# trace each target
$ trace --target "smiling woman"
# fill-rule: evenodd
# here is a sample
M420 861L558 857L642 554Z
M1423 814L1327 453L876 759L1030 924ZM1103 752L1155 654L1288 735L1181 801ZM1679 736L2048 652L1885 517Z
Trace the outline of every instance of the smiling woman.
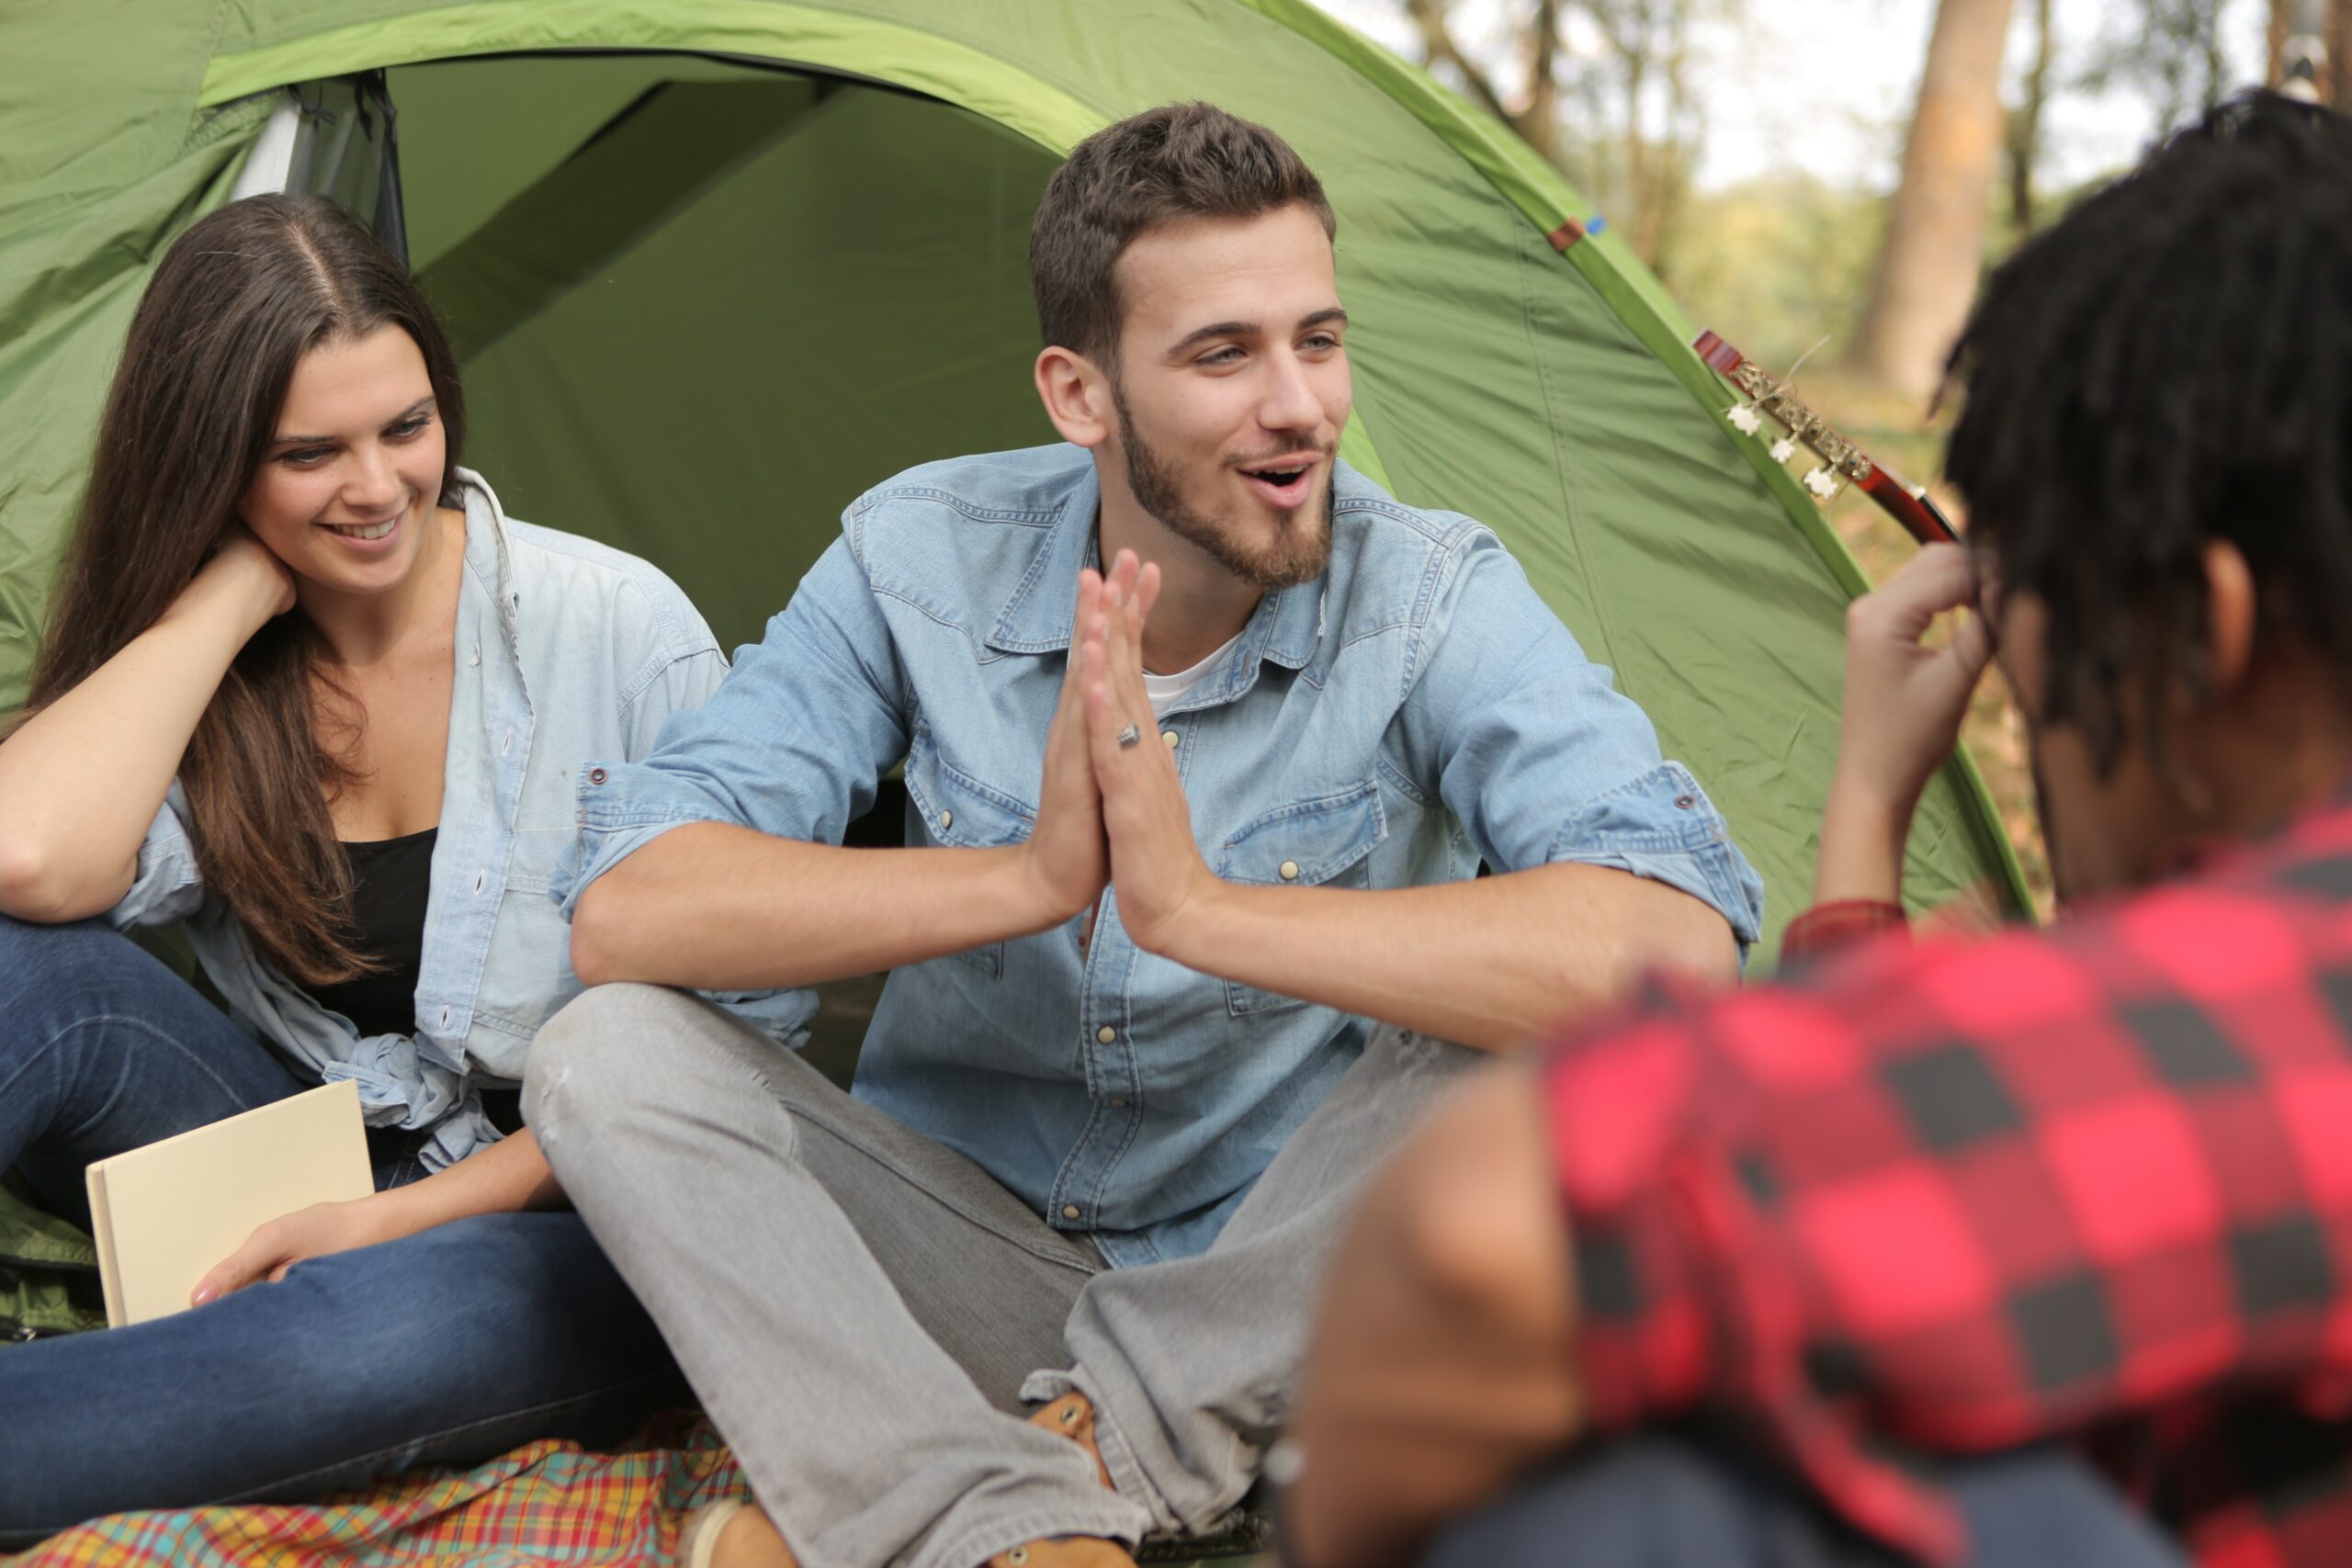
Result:
M361 225L323 199L267 196L232 204L195 225L166 254L131 325L27 711L0 749L0 1161L56 1213L80 1217L85 1164L338 1078L358 1083L379 1191L277 1218L190 1287L194 1312L19 1348L0 1358L0 1408L49 1411L40 1434L0 1430L0 1546L24 1543L101 1512L328 1491L413 1462L478 1460L531 1437L617 1437L674 1376L658 1337L574 1214L548 1213L562 1197L513 1106L536 1027L580 989L547 883L567 843L579 758L643 755L663 719L708 695L725 665L703 620L667 578L618 551L507 518L486 482L458 465L466 423L453 355L417 285ZM118 931L182 920L225 1014ZM189 1367L208 1369L201 1397L156 1403Z

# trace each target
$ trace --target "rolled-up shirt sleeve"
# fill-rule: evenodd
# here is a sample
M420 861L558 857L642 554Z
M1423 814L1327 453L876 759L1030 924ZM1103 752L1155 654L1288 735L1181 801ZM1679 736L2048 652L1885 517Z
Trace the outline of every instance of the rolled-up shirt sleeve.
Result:
M550 890L569 918L589 885L658 836L690 822L720 821L804 841L838 843L849 823L872 806L879 779L905 752L909 737L905 675L870 584L845 536L819 560L759 643L739 650L734 665L706 705L665 720L651 754L638 761L591 760L579 773L580 835L553 876Z
M1655 729L1640 707L1612 688L1611 671L1590 660L1493 536L1480 533L1455 553L1450 580L1441 585L1423 637L1427 652L1407 701L1405 717L1415 748L1433 751L1442 795L1489 865L1502 872L1567 861L1612 867L1676 887L1718 909L1744 949L1759 938L1763 894L1760 877L1732 842L1724 818L1688 769L1661 756Z
M138 851L133 883L105 918L118 930L163 925L188 918L201 906L204 888L185 820L188 808L185 790L175 778L150 826Z

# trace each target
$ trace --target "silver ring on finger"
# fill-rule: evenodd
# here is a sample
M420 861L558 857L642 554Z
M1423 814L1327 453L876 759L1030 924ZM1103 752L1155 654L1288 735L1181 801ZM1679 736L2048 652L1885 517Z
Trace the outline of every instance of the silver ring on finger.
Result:
M1116 743L1123 749L1132 748L1139 744L1141 737L1139 728L1136 724L1130 723L1116 735Z

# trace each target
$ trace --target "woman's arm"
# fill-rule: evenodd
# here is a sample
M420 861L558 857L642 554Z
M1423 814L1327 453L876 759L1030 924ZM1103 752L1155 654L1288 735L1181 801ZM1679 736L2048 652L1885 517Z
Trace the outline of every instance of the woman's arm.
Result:
M235 1253L208 1273L192 1292L191 1303L198 1306L260 1280L278 1280L298 1261L396 1239L458 1219L480 1214L558 1207L564 1197L532 1133L526 1129L481 1149L424 1179L354 1201L316 1204L261 1225Z
M158 621L83 681L26 722L0 749L0 913L28 921L57 923L100 913L117 903L132 883L140 845L168 790L197 724L236 654L263 625L295 604L292 577L277 558L240 526Z

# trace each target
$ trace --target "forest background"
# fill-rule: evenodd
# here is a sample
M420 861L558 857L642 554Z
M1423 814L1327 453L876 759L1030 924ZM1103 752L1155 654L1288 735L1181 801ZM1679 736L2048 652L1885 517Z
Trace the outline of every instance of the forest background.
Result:
M1876 457L1962 514L1939 471L1951 403L1929 417L1947 351L1985 273L2084 194L2127 167L2162 134L2241 88L2267 83L2343 105L2352 97L2352 0L1319 0L1339 17L1416 62L1505 122L1559 169L1657 274L1697 329L1713 329L1778 377L1803 364L1795 384L1807 404ZM2051 881L2034 816L2021 728L2006 687L1996 679L1980 690L1966 732L2046 915ZM1895 570L1917 547L1871 502L1849 491L1829 505L1831 519L1874 581Z

